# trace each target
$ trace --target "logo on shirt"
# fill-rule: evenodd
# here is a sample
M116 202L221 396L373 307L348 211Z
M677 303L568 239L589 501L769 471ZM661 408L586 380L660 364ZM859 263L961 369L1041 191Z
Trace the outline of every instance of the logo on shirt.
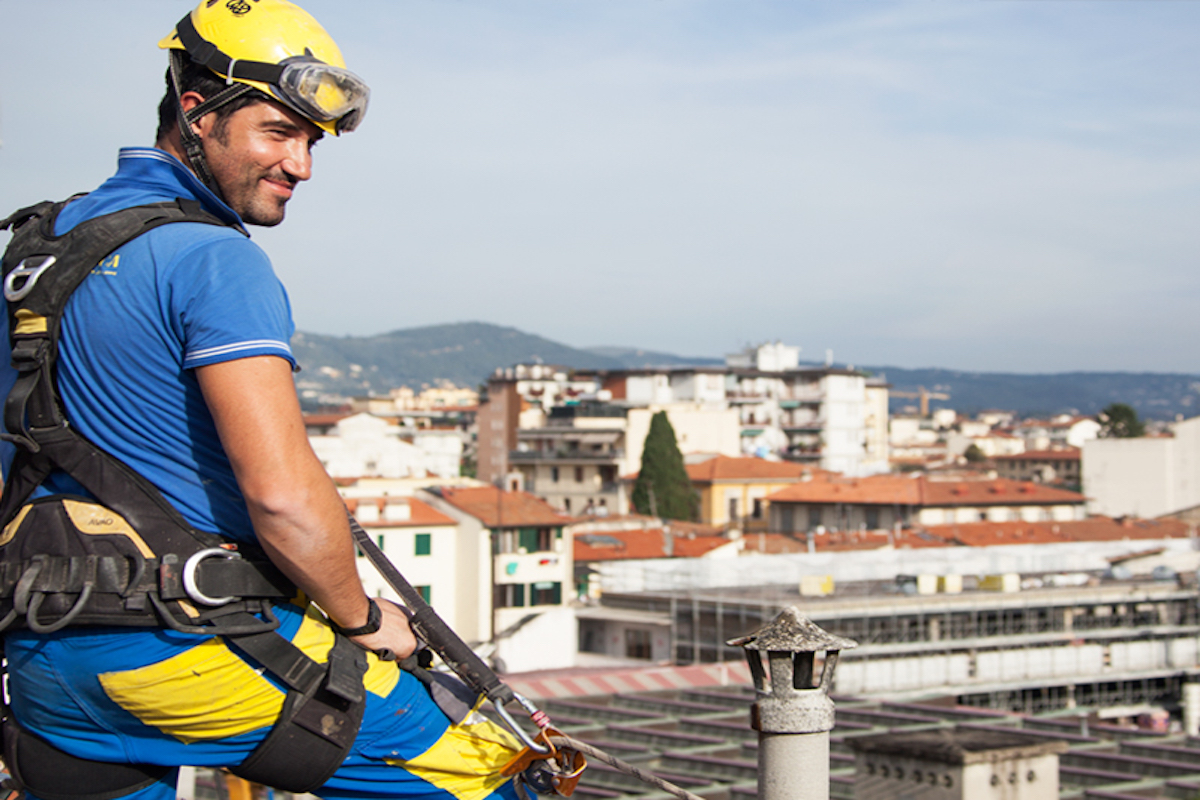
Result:
M99 262L97 266L90 273L94 275L101 275L113 277L117 276L117 270L120 258L120 254L111 254Z

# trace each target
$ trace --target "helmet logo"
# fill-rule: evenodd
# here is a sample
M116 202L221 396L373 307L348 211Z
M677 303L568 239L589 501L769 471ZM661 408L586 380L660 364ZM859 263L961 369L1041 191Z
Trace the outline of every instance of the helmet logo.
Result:
M226 6L235 16L241 16L249 12L253 7L245 0L229 0L226 2Z

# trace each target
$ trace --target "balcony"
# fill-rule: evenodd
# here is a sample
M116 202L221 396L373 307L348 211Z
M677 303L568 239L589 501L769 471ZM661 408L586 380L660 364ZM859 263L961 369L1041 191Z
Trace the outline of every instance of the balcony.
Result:
M787 460L796 461L812 461L819 460L822 455L822 448L819 446L794 446L787 449L783 454Z
M572 463L610 463L620 460L624 455L623 449L597 453L575 450L556 450L554 451L510 451L508 460L513 464Z

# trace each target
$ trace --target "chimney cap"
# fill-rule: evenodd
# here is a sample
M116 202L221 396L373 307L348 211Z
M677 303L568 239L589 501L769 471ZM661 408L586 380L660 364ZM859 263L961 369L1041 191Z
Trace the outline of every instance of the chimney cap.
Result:
M857 647L857 642L828 633L808 619L802 616L796 607L789 607L780 613L774 621L751 634L727 641L728 646L739 646L749 650L763 650L773 652L813 652L833 650L838 651Z

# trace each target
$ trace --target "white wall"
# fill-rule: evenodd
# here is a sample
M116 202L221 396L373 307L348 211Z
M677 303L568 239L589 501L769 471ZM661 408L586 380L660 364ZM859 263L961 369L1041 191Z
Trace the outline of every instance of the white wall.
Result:
M405 578L414 586L430 586L430 603L438 613L452 628L461 633L467 626L469 620L461 614L458 601L457 548L456 529L452 526L441 526L388 528L371 526L367 531ZM371 563L363 556L358 556L357 563L360 578L368 595L399 601L399 595L390 588ZM429 555L419 556L415 554L416 535L420 533L430 534L431 546Z
M737 411L733 409L721 409L695 404L671 404L646 408L633 408L628 411L625 439L625 457L621 472L626 474L640 470L642 451L652 416L660 410L665 410L675 432L681 453L713 453L729 456L740 456L740 427Z
M1089 497L1089 511L1110 516L1130 515L1151 518L1200 505L1200 416L1175 424L1175 438L1096 439L1084 442L1081 468L1084 493Z
M395 478L424 476L427 471L447 478L458 476L462 445L461 435L456 431L421 431L422 443L434 451L400 440L402 429L384 419L362 412L337 422L330 435L310 435L309 441L320 461L331 476L340 478L375 477Z
M862 474L866 437L865 421L866 415L866 399L865 380L862 376L833 374L822 377L823 400L820 413L825 422L821 435L822 447L820 467L852 476Z

